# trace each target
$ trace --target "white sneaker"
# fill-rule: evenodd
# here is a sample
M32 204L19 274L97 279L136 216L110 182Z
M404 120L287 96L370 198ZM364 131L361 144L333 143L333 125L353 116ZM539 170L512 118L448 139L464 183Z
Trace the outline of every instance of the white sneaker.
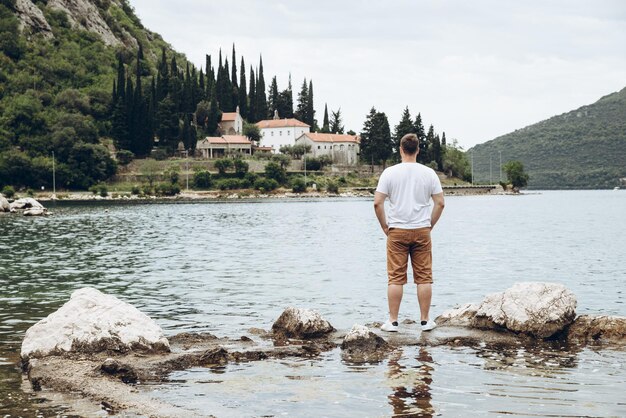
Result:
M388 320L388 321L381 326L380 329L384 331L391 332L398 332L398 322L396 321L392 322Z
M422 325L421 326L422 331L429 331L435 328L436 328L437 324L432 320L428 320L426 324Z

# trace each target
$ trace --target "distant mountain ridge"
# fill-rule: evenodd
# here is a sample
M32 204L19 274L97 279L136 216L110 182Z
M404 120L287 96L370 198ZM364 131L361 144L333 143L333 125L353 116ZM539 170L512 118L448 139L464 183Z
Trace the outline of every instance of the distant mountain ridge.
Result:
M619 179L626 177L626 89L604 96L594 103L523 128L478 145L468 150L468 157L473 154L475 182L499 181L500 151L503 164L510 160L520 160L530 176L529 188L538 189L574 189L611 188L620 184Z

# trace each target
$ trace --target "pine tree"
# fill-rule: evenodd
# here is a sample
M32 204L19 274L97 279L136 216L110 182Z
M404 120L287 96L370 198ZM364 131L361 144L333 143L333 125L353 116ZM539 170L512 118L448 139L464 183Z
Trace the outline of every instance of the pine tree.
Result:
M418 113L414 125L414 132L417 136L419 140L419 148L420 150L416 160L420 163L425 164L430 161L428 158L428 145L426 135L421 116L421 113Z
M393 142L391 136L390 129L387 117L384 112L378 112L373 106L366 118L361 136L361 156L364 162L372 164L378 164L382 163L384 167L387 161L392 154L393 150Z
M400 142L403 136L410 133L415 133L415 127L412 121L410 113L408 106L404 110L402 114L400 122L396 125L394 133L394 140L395 156L398 161L400 160L399 149L400 151Z
M250 70L250 86L248 94L249 96L248 105L249 103L248 114L248 121L252 123L259 121L257 109L256 94L256 82L254 70L251 65Z
M245 65L243 55L241 59L240 72L239 92L238 97L238 104L240 108L240 114L244 119L248 119L248 103L246 87Z
M427 151L425 154L424 164L427 164L431 162L431 161L435 161L434 150L434 143L435 139L434 128L432 124L431 124L429 128L428 132L426 136Z
M344 134L344 127L342 123L341 111L340 107L337 111L331 111L330 130L331 133L336 134Z
M325 133L330 133L330 125L328 113L327 103L325 103L324 114L323 125L320 132Z
M443 157L441 145L441 141L439 136L438 134L434 136L433 145L432 150L433 148L433 159L437 164L437 170L439 171L443 171Z
M264 79L262 57L260 57L258 75L258 79L256 89L256 95L257 99L256 108L257 115L260 121L268 117L268 110L266 93L265 89L266 87Z

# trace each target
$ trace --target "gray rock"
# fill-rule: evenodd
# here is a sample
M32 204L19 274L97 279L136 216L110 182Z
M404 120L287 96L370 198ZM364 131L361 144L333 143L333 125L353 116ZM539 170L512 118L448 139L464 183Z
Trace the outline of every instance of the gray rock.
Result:
M354 362L369 362L382 360L391 349L391 347L384 339L373 332L363 325L355 324L344 338L341 345L342 353L342 359Z
M471 326L478 310L478 305L470 303L466 303L465 305L459 306L444 312L434 320L438 325L453 326L463 326L467 327Z
M567 339L572 342L602 344L605 343L611 344L626 345L626 317L616 316L600 316L580 315L570 326L567 331Z
M335 330L330 323L321 316L318 312L311 310L292 307L288 307L274 323L271 330L276 334L283 335L288 338L296 338L305 339L321 337Z
M169 351L169 344L162 331L155 321L134 307L112 296L104 294L93 288L82 288L72 293L70 300L57 310L28 329L22 343L21 352L22 359L26 361L31 358L74 352L89 353L107 351L124 352L134 350L153 352Z
M29 0L17 0L15 3L15 11L20 23L20 29L22 32L39 34L48 40L54 38L52 30L43 13L42 10Z
M512 287L503 292L489 295L479 305L471 325L483 329L492 329L505 328L511 331L529 334L538 338L547 338L557 333L573 322L576 315L575 311L577 302L574 294L561 284L532 282L517 283Z
M7 199L1 194L0 195L0 212L10 212L10 205Z

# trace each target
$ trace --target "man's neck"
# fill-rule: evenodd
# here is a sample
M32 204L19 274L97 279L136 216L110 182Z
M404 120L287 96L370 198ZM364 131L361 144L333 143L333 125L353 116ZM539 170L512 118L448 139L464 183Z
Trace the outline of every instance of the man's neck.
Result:
M417 163L416 159L417 155L418 154L414 154L412 155L402 155L401 158L401 162L404 163Z

